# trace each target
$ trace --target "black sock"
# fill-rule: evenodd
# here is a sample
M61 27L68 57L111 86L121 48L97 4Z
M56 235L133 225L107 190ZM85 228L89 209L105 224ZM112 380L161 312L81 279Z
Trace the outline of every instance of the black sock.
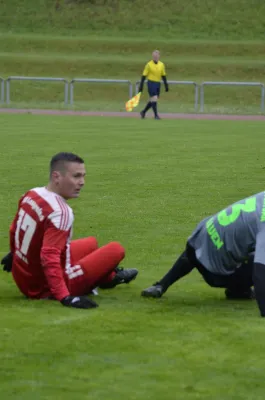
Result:
M177 260L173 266L168 272L168 273L157 283L163 287L164 292L175 282L186 275L191 272L191 271L194 267L187 257L186 251L182 253L182 254Z
M152 102L151 105L152 103L152 108L154 112L154 115L157 116L157 102Z
M152 106L152 105L151 101L149 101L143 111L145 114Z

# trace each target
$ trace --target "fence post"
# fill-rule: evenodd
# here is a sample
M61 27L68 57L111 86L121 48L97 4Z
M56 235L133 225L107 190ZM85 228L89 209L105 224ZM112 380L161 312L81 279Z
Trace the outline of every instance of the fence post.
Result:
M74 81L73 79L70 83L70 105L73 105L74 93Z
M196 82L194 85L195 85L195 101L194 99L195 105L194 104L195 111L197 111L198 105L198 100L199 90L199 86Z
M129 98L130 100L133 96L133 86L131 82L129 82Z
M66 106L68 103L68 96L69 88L69 84L67 80L65 80L65 84L64 97L64 102Z
M4 83L5 85L5 80L1 77L0 76L1 88L0 103L4 103L5 92Z
M139 91L139 84L138 80L135 84L135 95L137 95Z
M201 84L200 99L200 112L203 112L204 110L204 83Z
M11 79L7 78L6 83L6 103L9 104L10 104L10 80Z
M261 112L264 112L264 105L265 89L264 84L262 84L261 89Z

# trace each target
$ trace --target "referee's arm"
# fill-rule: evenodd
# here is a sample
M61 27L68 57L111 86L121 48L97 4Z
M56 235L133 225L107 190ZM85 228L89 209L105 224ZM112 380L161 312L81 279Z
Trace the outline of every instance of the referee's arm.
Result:
M165 89L166 92L170 91L169 90L167 79L165 70L165 66L163 65L162 75L162 79L164 83Z
M144 82L148 74L149 70L149 66L150 65L146 64L142 75L139 88L139 92L142 92L143 90Z

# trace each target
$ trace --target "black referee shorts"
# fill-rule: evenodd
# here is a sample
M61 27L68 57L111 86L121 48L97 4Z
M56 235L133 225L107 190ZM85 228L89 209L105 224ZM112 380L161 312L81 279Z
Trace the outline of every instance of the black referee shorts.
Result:
M148 92L150 97L157 96L159 97L160 93L160 86L161 86L160 82L149 81L147 82Z

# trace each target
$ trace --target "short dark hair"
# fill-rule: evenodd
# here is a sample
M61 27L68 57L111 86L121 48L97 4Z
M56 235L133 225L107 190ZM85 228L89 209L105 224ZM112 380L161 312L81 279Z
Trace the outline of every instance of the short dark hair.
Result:
M65 168L65 164L71 162L82 164L84 163L84 160L76 154L68 152L60 152L53 156L50 162L50 177L52 173L52 172L56 170L63 171Z

